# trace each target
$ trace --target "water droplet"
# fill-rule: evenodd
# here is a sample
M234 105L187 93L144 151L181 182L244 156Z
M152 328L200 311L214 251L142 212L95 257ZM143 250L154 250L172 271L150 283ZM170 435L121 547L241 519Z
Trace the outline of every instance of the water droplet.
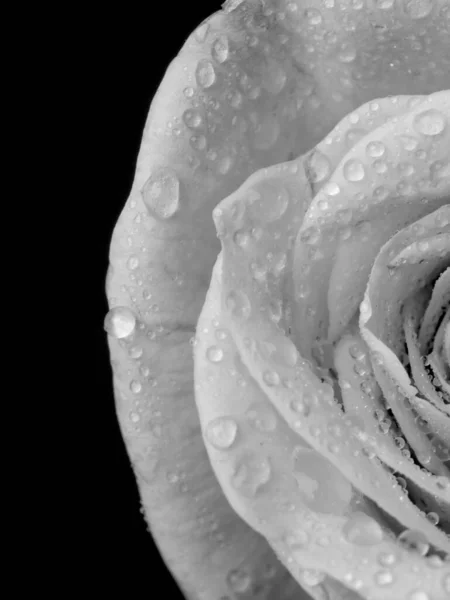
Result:
M139 381L133 380L130 383L130 390L135 394L139 394L142 390L142 385Z
M414 122L415 129L421 134L429 136L433 136L441 134L445 129L447 122L445 116L439 111L435 109L430 109L416 115Z
M357 545L372 545L380 543L383 538L383 532L379 524L371 517L361 512L354 512L343 527L343 535L348 541Z
M197 41L200 43L204 42L208 33L209 29L209 23L205 22L204 22L195 30L194 35Z
M240 594L244 593L248 591L251 585L252 581L250 574L246 571L242 569L233 569L228 573L227 580L229 585L233 592Z
M351 182L358 182L364 179L365 174L364 165L359 161L354 159L350 159L344 164L343 169L344 175L347 180Z
M217 77L214 68L212 64L209 60L203 59L198 62L195 74L198 85L203 88L206 89L210 88L216 81Z
M135 270L138 268L139 264L139 259L137 256L133 255L131 255L128 260L127 263L129 269L131 270Z
M328 182L323 186L322 191L329 196L335 196L339 194L340 192L340 188L338 184L334 182Z
M229 55L229 44L227 36L223 35L213 42L212 51L211 50L213 59L220 63L224 63L228 59Z
M429 543L425 535L421 531L409 529L402 532L398 537L398 541L404 548L408 550L416 553L422 556L426 555L429 549Z
M433 4L434 0L405 0L405 11L411 19L420 19L429 16L433 8Z
M193 109L187 109L183 114L183 119L185 123L189 128L194 129L201 127L203 123L203 119L201 114L199 110Z
M418 141L416 138L409 136L403 135L405 136L400 136L399 139L405 150L410 151L415 151L418 145Z
M262 432L271 432L277 427L277 420L274 411L269 407L262 404L257 404L255 403L249 407L246 413L247 421L256 429Z
M250 316L251 310L251 305L249 300L247 296L243 291L239 290L232 290L228 295L226 299L226 305L234 317L241 319L246 319Z
M134 333L136 325L136 318L132 311L126 307L114 307L106 315L104 323L104 328L109 335L118 339L123 339L129 337Z
M386 570L382 571L380 571L375 574L375 581L377 585L382 586L386 586L392 584L394 580L394 576L393 575L390 571Z
M230 448L234 443L237 437L238 427L236 423L232 418L224 417L218 417L212 421L207 425L205 435L210 444L219 450L225 450Z
M266 370L263 374L263 381L269 386L275 386L279 385L280 381L280 377L278 373L276 371L270 370Z
M221 362L224 356L224 352L223 351L220 347L216 346L210 346L206 351L206 355L208 360L213 363L217 363Z
M369 157L374 158L378 158L382 156L385 152L386 148L384 144L382 142L378 141L372 141L367 144L366 148L366 152Z
M180 183L178 178L174 171L168 168L163 167L153 173L146 182L142 190L143 199L147 208L152 215L159 219L167 219L173 216L179 208L179 191Z
M319 151L315 149L312 153L308 162L307 161L308 178L314 183L320 182L327 178L330 174L331 170L331 165L330 161L326 155Z
M379 564L386 567L388 566L392 566L397 562L397 558L395 554L383 552L384 553L379 554L378 559Z
M376 4L377 7L383 10L387 10L391 8L392 8L393 5L395 0L375 0Z
M234 488L242 493L243 495L251 497L255 495L263 486L269 482L271 475L271 467L268 459L260 456L253 455L246 455L237 464L234 474L232 475L231 482Z

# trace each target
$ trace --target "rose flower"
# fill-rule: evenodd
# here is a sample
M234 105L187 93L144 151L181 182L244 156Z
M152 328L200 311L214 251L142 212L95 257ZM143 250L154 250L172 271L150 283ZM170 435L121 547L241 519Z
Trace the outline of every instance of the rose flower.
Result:
M132 191L113 234L107 288L110 310L105 321L111 353L119 423L138 482L145 517L163 556L187 598L198 600L258 599L377 600L443 600L450 597L450 2L446 0L230 0L191 35L169 68L152 103L144 133Z

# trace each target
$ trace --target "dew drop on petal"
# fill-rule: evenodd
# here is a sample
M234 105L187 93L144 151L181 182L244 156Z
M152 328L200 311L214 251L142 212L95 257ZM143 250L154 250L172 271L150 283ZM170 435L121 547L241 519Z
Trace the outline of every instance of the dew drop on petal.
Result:
M321 152L316 150L312 154L308 164L309 174L310 180L314 183L320 182L327 178L330 174L331 170L331 165L330 161L326 155Z
M134 333L136 325L136 318L133 312L128 307L115 307L109 311L105 317L104 326L105 331L111 336L117 339L121 339L129 337Z
M209 361L213 363L217 363L221 362L224 356L224 352L223 351L220 347L216 346L210 346L206 351L206 356Z
M212 421L207 425L205 434L207 439L213 447L219 450L225 450L230 448L236 440L238 428L235 420L228 417L218 417Z
M414 120L414 128L420 133L427 136L433 136L441 134L444 130L447 124L445 116L439 111L435 109L429 109L417 115Z
M266 370L263 374L263 379L266 384L270 386L274 386L279 385L280 381L280 377L279 375L276 371L270 370Z
M229 55L229 45L228 38L224 35L216 39L212 46L212 57L219 63L224 63L228 59Z
M397 539L400 544L406 549L410 551L414 552L422 556L426 555L428 551L430 546L428 541L425 535L421 531L409 529L404 531L399 535Z
M361 512L356 512L350 516L343 528L343 535L348 541L357 545L373 545L381 542L383 538L383 532L379 524L371 517Z
M183 114L183 119L186 125L190 128L195 129L201 127L203 123L203 119L201 114L198 110L194 109L187 109Z
M385 152L386 148L384 144L382 142L378 141L372 141L367 144L366 148L366 152L369 157L374 158L378 158L382 156Z
M152 216L161 219L168 219L174 215L179 208L180 184L179 180L174 171L168 168L162 168L151 174L147 180L142 190L143 199L146 206Z
M195 74L197 82L199 86L205 89L209 88L215 83L217 77L214 68L212 64L209 60L203 59L198 62Z

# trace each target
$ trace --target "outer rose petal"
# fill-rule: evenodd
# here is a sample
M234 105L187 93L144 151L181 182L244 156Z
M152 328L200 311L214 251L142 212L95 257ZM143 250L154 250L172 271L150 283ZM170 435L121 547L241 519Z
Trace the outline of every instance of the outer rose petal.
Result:
M113 235L107 291L112 312L106 320L115 375L117 410L127 448L137 475L146 516L162 552L188 597L211 599L211 592L230 595L239 580L237 546L227 545L226 533L239 526L251 553L256 536L235 517L215 483L204 452L193 401L191 347L189 341L202 305L218 246L211 218L212 207L241 183L254 170L308 150L328 132L339 119L356 106L383 93L427 93L448 85L447 31L444 18L447 1L437 1L431 13L417 20L402 10L385 11L370 3L367 13L344 1L330 11L318 0L293 3L267 2L263 12L260 2L245 2L233 11L235 4L228 4L228 14L215 15L192 35L169 69L152 105L143 138L133 189ZM257 571L256 580L263 576L264 553L251 557ZM385 54L393 55L396 47L402 56L386 69ZM313 11L298 23L296 17L308 10L321 11L321 22ZM424 34L420 41L413 36L417 24ZM388 35L391 28L403 43ZM245 51L235 56L236 48L245 47ZM226 572L234 574L225 582Z

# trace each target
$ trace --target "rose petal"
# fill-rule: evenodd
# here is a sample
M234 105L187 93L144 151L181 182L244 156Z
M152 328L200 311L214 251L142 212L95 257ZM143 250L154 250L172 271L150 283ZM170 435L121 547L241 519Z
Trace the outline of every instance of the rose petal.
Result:
M450 259L447 255L445 243L441 248L441 240L439 236L446 235L450 206L445 206L396 234L383 246L373 266L361 308L360 319L361 334L370 348L380 359L374 366L376 377L393 412L401 429L421 462L436 474L448 473L441 465L439 460L434 456L432 446L424 432L420 431L415 422L415 415L405 404L403 398L413 399L417 392L400 360L401 350L404 339L401 312L403 304L409 296L435 278L442 269L446 267Z
M320 589L326 581L327 574L375 600L405 597L419 588L440 595L446 570L427 563L418 554L410 553L370 516L363 512L357 512L358 496L354 496L347 480L319 453L314 450L288 426L268 400L267 390L263 391L248 371L237 348L235 327L221 300L225 268L220 257L215 266L211 287L199 322L199 341L196 347L196 364L197 400L211 463L232 506L252 527L268 539L279 557L302 586L311 581Z
M446 158L450 141L450 103L450 91L432 95L412 108L399 119L392 119L359 141L342 160L330 180L317 194L310 206L297 238L294 263L294 274L297 288L306 287L310 292L305 298L298 294L295 317L302 334L296 339L304 354L316 338L336 340L355 313L363 295L370 268L381 245L403 226L434 210L444 203L450 192L450 176L435 181L429 177L429 169L435 158ZM443 130L435 136L420 133L420 123L426 120L428 114L435 116ZM385 148L385 160L371 156L367 151L371 144L379 144ZM402 164L415 172L409 173L408 184L399 180L399 168ZM405 136L414 140L421 152L411 155L410 146L404 142ZM343 212L347 215L345 223L341 223L339 216ZM353 170L358 166L359 172L349 174L349 164ZM328 292L328 307L324 300Z
M420 519L429 539L440 548L450 547L448 539L427 521L413 505L402 502L402 492L396 481L377 460L373 460L365 453L361 442L352 436L352 423L348 423L334 398L331 386L321 381L310 364L299 355L283 329L289 330L289 310L282 310L282 303L285 298L285 280L279 266L287 263L286 255L292 243L296 220L303 214L308 197L307 177L298 166L299 160L293 173L291 164L280 165L255 174L238 190L219 205L214 212L217 229L221 239L223 258L222 289L223 309L228 315L229 328L242 361L253 378L268 396L273 406L301 438L342 472L352 484L407 527L414 527ZM236 244L236 233L255 228L255 220L264 222L263 230L247 244ZM286 193L297 177L297 193ZM299 413L299 407L308 406L307 415ZM338 436L333 435L334 425L342 433ZM450 500L450 490L443 493ZM260 194L261 188L268 193Z
M436 511L441 517L445 517L445 506L448 511L449 498L441 487L441 480L434 475L416 465L406 453L407 447L402 435L390 418L386 406L382 400L381 391L374 376L367 346L358 333L344 335L336 346L334 362L340 382L345 413L353 423L352 435L364 444L367 452L375 455L394 472L399 473L417 486L428 498L428 512Z

